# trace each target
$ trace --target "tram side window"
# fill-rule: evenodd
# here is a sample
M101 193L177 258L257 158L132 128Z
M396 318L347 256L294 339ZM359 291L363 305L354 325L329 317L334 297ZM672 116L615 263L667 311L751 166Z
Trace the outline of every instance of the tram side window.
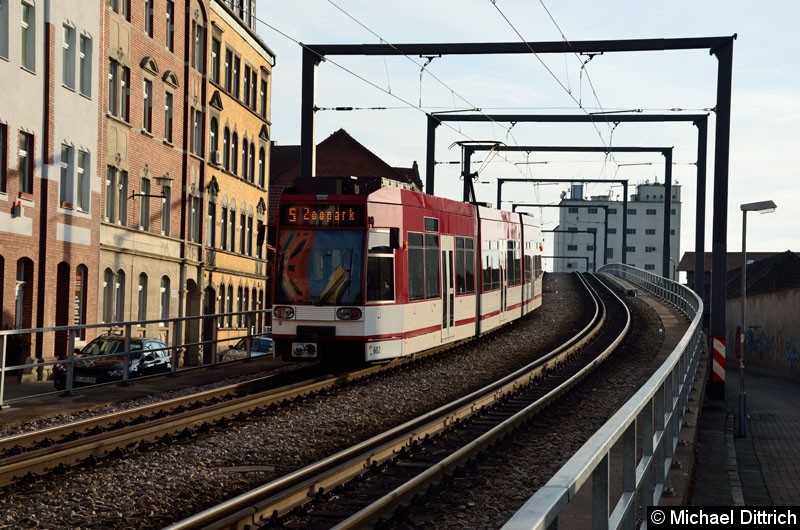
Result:
M368 242L367 279L367 302L384 301L394 301L394 254L390 244L390 232L370 232Z
M409 300L420 300L425 298L425 278L424 255L424 244L423 235L418 233L408 233L408 269L409 291Z
M456 237L456 288L457 294L466 294L475 292L474 266L474 244L471 238Z
M408 232L408 265L409 287L409 300L419 300L440 297L440 271L439 248L439 237L435 234L422 234Z
M521 283L520 260L520 253L519 242L514 240L507 240L507 257L506 261L507 267L508 285L518 285Z
M501 252L499 249L499 242L485 240L482 253L483 275L483 292L500 289L500 260Z

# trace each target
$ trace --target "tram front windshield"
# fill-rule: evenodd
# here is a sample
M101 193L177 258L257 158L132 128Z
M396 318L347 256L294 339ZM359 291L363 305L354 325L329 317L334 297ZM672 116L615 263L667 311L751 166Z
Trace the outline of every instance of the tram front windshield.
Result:
M325 306L330 305L358 305L362 303L362 263L364 232L355 230L297 230L287 229L280 233L277 241L278 255L278 266L275 299L276 304L301 304Z

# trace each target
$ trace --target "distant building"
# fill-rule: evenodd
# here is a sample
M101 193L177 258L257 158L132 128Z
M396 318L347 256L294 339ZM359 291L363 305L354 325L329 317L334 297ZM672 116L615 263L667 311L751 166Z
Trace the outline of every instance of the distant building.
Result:
M555 234L554 256L575 256L575 258L555 258L553 272L584 271L587 263L583 258L588 258L588 270L595 269L592 231L597 235L597 268L606 263L622 261L623 201L604 195L591 197L587 200L583 196L583 186L573 185L569 196L564 196L559 204L559 225ZM627 223L627 265L661 274L663 258L664 184L656 183L640 183L628 202ZM681 214L680 185L672 185L670 231L670 258L674 271L681 253L679 249ZM605 213L608 209L608 226L605 226ZM604 257L603 250L607 248L607 252Z

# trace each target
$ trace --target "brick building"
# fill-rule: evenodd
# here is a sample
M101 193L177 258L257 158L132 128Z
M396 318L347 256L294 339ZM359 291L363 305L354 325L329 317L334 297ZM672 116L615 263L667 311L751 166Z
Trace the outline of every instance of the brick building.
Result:
M98 143L96 121L100 106L98 67L101 45L101 12L96 1L82 0L68 3L51 0L0 2L0 126L0 299L2 303L2 327L16 329L81 324L94 321L97 294L99 218L101 214ZM66 353L66 333L24 336L22 348L8 352L7 363L24 362L26 357L43 359Z

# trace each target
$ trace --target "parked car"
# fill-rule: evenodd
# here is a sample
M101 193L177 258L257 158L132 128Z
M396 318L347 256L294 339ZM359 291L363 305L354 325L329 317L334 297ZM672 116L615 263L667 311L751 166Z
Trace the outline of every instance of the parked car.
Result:
M220 361L227 361L246 358L248 355L246 338L242 338L236 344L220 351ZM250 352L250 357L256 357L273 354L273 343L271 338L267 337L252 337L252 346Z
M80 350L76 349L73 379L73 386L89 385L122 380L124 375L125 351L125 338L117 335L103 335L94 339ZM172 367L170 350L162 340L155 338L130 338L129 378L147 375L170 372ZM54 385L57 390L66 390L67 362L54 365L53 375ZM80 360L84 357L93 357L90 359Z

